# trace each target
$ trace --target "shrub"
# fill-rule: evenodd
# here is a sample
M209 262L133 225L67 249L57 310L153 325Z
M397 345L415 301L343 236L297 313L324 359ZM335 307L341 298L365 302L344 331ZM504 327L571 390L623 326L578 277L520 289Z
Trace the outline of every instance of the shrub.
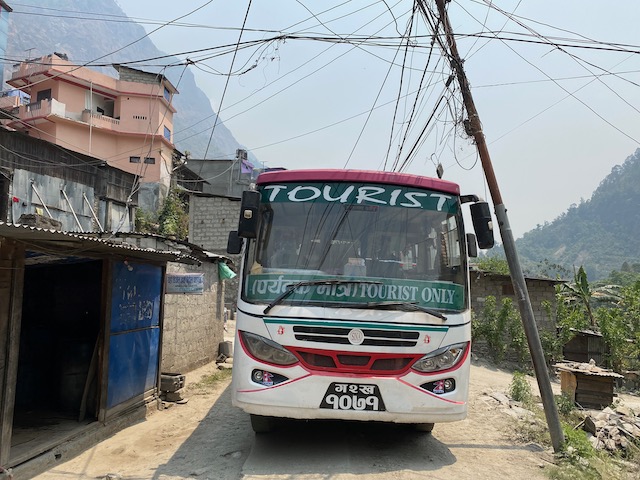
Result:
M533 396L530 384L525 374L521 372L514 372L513 378L509 386L509 394L512 399L527 405L533 405Z

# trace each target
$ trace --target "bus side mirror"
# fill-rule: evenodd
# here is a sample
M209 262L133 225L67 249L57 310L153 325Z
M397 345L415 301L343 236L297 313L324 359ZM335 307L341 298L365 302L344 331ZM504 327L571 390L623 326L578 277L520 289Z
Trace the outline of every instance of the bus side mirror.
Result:
M238 254L241 252L243 244L243 239L239 237L237 231L230 231L229 233L227 245L227 253L232 254Z
M260 193L256 191L244 191L242 195L240 216L237 235L242 238L256 238L258 222L258 212L260 201Z
M475 233L476 233L478 246L481 249L491 249L494 245L494 239L493 224L489 206L487 202L478 202L470 205L470 210Z
M478 251L475 234L469 233L467 233L466 236L468 257L475 258L478 256Z

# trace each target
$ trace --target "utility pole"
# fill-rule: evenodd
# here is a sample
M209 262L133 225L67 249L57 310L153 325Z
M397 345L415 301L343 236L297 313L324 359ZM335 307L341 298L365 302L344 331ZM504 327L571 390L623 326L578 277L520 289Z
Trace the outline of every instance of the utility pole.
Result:
M520 312L531 355L554 451L557 453L561 451L564 443L564 437L547 370L544 355L536 325L532 307L524 276L520 264L507 214L507 210L503 202L491 161L478 113L475 106L463 67L463 62L458 52L456 43L444 4L450 0L435 0L443 27L450 52L449 59L452 68L455 72L459 82L465 107L468 115L468 120L465 125L467 133L472 135L476 144L493 202L514 288L516 294Z

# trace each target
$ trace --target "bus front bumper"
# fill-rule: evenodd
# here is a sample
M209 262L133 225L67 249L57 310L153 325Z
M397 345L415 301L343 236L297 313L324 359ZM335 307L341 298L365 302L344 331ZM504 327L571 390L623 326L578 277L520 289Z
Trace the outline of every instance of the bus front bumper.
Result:
M393 376L344 375L326 372L311 372L298 365L286 368L262 364L242 354L234 358L233 389L233 405L251 414L299 419L327 419L373 421L400 423L441 423L461 420L466 418L470 361L469 356L455 369L440 373L425 375L411 370L403 375ZM250 375L256 370L288 378L280 384L266 385L254 381ZM452 391L441 391L445 382L450 388L452 381L455 387Z

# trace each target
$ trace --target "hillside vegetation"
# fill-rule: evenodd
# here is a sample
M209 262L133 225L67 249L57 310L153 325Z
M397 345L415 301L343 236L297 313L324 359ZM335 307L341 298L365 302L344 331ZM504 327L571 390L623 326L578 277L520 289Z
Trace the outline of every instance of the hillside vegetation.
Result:
M543 225L523 235L516 243L519 255L526 271L533 274L540 273L540 264L545 263L556 264L571 272L583 265L590 280L598 280L609 276L612 271L637 271L640 266L640 148L621 165L615 166L610 173L600 184L589 199L577 205L572 205L567 211L551 222ZM572 181L578 181L581 173Z

